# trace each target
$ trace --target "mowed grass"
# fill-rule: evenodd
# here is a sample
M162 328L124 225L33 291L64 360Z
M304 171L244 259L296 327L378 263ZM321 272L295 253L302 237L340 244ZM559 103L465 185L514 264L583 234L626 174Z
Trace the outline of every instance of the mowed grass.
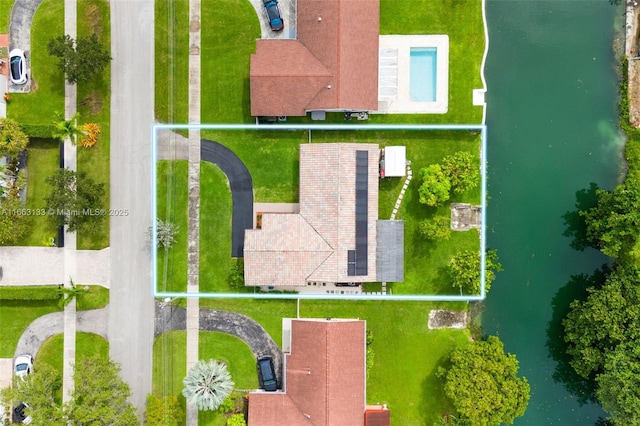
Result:
M180 404L184 410L187 403L181 393L183 388L183 378L187 375L186 364L186 331L172 331L163 334L155 339L153 351L153 394L159 397L165 395L178 397ZM236 389L248 390L257 388L257 377L255 359L250 349L242 340L224 333L201 331L199 335L199 359L205 360L214 359L222 361L226 363L234 381ZM199 425L225 425L225 418L222 414L214 412L199 412Z
M452 410L443 393L442 383L435 375L436 369L443 362L450 351L468 341L468 332L464 330L429 330L427 326L430 309L464 309L464 304L441 304L418 302L364 301L360 302L346 301L313 301L301 300L300 305L300 315L304 318L355 318L367 321L367 329L371 331L373 338L374 363L367 381L367 403L374 404L387 403L391 411L391 424L408 425L430 425L443 413Z
M77 102L78 110L81 114L80 123L95 123L99 125L101 130L98 141L93 147L85 148L77 146L78 172L84 172L96 182L104 184L105 194L102 199L102 208L108 210L109 206L110 182L110 74L110 64L102 73L96 76L89 82L78 85ZM104 0L78 0L77 10L78 37L87 37L96 34L104 49L110 50L110 10L109 3ZM78 233L77 244L79 249L101 249L109 246L109 231L110 219L107 215L102 222L100 228L94 233ZM125 206L114 206L114 208L122 208Z
M4 34L9 33L11 11L16 0L0 0L0 33Z
M64 77L58 66L58 60L48 54L47 47L49 40L64 33L64 3L57 0L44 0L37 9L31 26L31 50L27 56L27 60L30 67L31 93L26 94L16 93L11 93L11 101L7 107L7 116L23 124L51 125L55 123L56 113L64 111Z
M91 358L109 359L109 344L107 340L97 334L81 332L76 332L76 358L75 362L77 366L83 359ZM64 346L64 334L58 334L46 340L42 345L36 357L35 361L34 370L44 363L51 365L58 373L61 379L63 376ZM62 399L62 389L60 388L57 393L56 398L57 403L61 403Z
M188 123L188 80L189 32L188 0L155 0L155 116L158 121L168 123ZM205 29L210 23L203 19L203 25ZM223 71L221 66L213 74ZM202 91L203 100L206 96L206 92ZM209 4L204 2L203 9ZM202 56L203 60L208 57ZM221 7L219 2L217 7Z
M12 358L16 349L19 340L22 334L29 324L41 316L62 310L62 305L56 300L2 300L0 303L0 322L2 329L2 339L0 339L0 358Z
M59 141L52 139L43 139L31 138L27 149L27 169L28 175L26 208L37 211L46 212L46 204L45 199L51 191L51 186L46 183L46 179L54 174L59 167ZM17 245L22 246L47 246L52 238L57 240L57 228L49 215L32 215L29 229Z
M217 166L203 161L201 165L200 180L200 252L199 287L201 292L234 292L243 290L229 288L229 276L232 264L231 249L231 233L232 209L231 194L227 178Z
M260 38L260 28L258 19L264 19L263 15L259 17L249 1L223 0L217 3L209 2L202 2L201 55L202 59L201 72L201 123L249 123L254 122L250 112L249 73L250 55L255 52L256 39ZM156 80L156 85L163 82Z
M188 163L185 159L180 161L158 161L157 166L157 209L158 219L175 224L177 228L174 245L168 249L157 249L157 259L158 289L162 291L177 292L185 292L187 285L187 252L188 230Z
M78 311L87 310L98 309L106 307L109 302L109 289L98 285L88 285L88 291L79 294L76 299L77 303L76 308ZM84 289L85 285L80 285L79 283L78 287Z

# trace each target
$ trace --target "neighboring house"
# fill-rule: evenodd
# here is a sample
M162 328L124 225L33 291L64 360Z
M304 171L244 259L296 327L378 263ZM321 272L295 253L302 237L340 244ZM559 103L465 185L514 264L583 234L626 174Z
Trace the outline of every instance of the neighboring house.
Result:
M296 39L259 39L256 44L256 53L251 56L250 79L251 114L255 116L304 116L309 111L370 111L378 109L379 6L379 0L297 0Z
M390 411L384 406L366 406L366 321L350 319L283 319L284 381L281 392L253 392L249 394L248 426L311 426L388 426L390 422Z
M261 229L246 230L244 244L245 286L276 287L293 290L310 282L319 282L335 284L386 281L396 282L403 281L403 260L404 229L402 221L378 221L378 182L380 153L378 145L355 143L321 143L300 145L300 177L299 214L287 214L265 213L262 217Z

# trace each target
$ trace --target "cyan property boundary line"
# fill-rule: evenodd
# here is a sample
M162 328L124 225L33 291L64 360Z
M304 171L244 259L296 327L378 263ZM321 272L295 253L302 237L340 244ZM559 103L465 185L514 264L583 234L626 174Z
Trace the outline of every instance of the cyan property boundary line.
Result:
M152 157L153 165L151 169L152 204L151 208L152 214L151 220L152 226L152 257L151 288L154 297L161 298L234 298L257 299L271 299L374 300L419 301L475 301L484 300L486 294L485 287L486 217L486 192L487 132L486 125L430 125L416 124L410 125L390 124L386 125L372 124L291 124L287 125L275 124L264 125L254 124L154 124L152 128ZM262 131L279 130L290 130L309 131L309 142L311 142L311 134L313 130L363 130L456 130L479 131L481 136L481 216L480 239L481 270L480 272L481 286L480 295L404 295L344 294L302 293L214 293L192 292L162 292L157 289L157 253L154 249L157 245L156 235L157 199L156 171L157 155L158 132L162 130L190 130L188 129L211 130L258 130Z

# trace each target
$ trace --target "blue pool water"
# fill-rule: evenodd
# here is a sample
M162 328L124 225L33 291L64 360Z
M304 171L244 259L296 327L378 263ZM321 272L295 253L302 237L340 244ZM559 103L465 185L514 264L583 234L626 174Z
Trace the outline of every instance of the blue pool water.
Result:
M410 50L410 75L409 90L411 100L415 102L432 102L436 101L436 79L437 73L436 69L437 59L437 48L433 47L412 47Z

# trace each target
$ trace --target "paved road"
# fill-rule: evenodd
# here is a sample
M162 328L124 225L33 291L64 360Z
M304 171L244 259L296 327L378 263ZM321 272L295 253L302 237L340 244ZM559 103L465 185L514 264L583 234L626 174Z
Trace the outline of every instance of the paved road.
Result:
M113 58L111 65L111 209L129 209L129 215L125 217L111 217L110 245L111 255L109 323L110 356L122 366L121 376L130 385L132 393L131 401L137 408L141 419L146 397L151 391L154 302L152 297L150 247L147 231L151 223L151 164L150 153L151 129L154 119L154 0L111 0L111 54Z
M262 326L252 319L239 313L201 308L199 314L199 330L204 331L217 331L233 335L241 339L249 346L256 357L271 356L274 362L274 367L278 375L279 383L282 383L282 351ZM172 330L185 330L186 320L186 309L156 302L155 331L156 337L164 332Z
M22 334L20 338L15 352L15 356L25 353L29 353L36 357L42 343L48 338L55 335L63 333L64 329L64 312L56 312L39 317L33 321ZM108 338L107 321L108 308L85 311L78 311L76 314L76 331L81 332L95 333L105 338Z
M232 194L232 203L233 207L232 218L232 257L243 257L244 241L244 230L253 228L253 189L251 176L247 168L237 155L228 148L216 142L202 139L201 148L201 159L212 163L219 167L222 171L227 176Z

